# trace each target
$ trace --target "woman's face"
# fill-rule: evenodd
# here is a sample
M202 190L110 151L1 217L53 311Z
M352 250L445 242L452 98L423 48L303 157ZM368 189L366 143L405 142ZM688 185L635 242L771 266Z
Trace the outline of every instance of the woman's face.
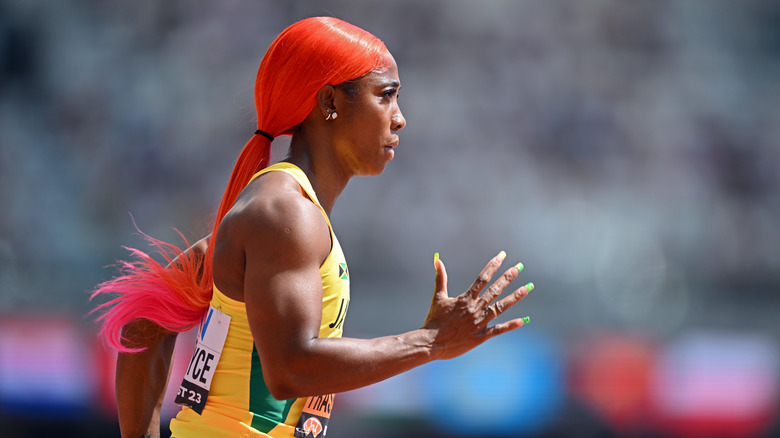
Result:
M336 92L334 104L338 117L332 121L334 130L334 141L336 149L353 175L376 175L382 172L385 166L394 156L395 148L399 144L398 131L404 127L406 123L398 105L398 92L401 87L396 63L392 58L390 68L382 72L372 72L350 83L357 87L350 87L343 85L336 86Z

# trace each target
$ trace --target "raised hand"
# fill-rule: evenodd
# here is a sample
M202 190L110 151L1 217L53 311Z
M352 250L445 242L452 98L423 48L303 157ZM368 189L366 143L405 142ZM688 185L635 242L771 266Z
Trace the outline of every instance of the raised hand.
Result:
M456 357L472 349L491 338L518 328L531 320L527 317L515 319L489 327L490 322L525 297L534 287L533 283L528 283L502 299L493 303L519 274L523 267L521 263L509 269L480 296L503 262L506 254L502 251L488 263L468 290L457 297L449 297L447 289L447 273L443 262L435 254L434 263L436 271L435 291L429 313L422 328L435 331L434 338L433 353L437 359L447 359Z

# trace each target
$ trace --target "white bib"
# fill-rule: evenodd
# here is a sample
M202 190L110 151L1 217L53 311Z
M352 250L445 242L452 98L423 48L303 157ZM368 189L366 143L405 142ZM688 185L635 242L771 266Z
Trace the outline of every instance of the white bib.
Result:
M222 353L230 323L231 317L210 305L209 310L203 318L199 327L195 350L175 399L176 404L189 407L199 414L201 414L205 406L214 373Z

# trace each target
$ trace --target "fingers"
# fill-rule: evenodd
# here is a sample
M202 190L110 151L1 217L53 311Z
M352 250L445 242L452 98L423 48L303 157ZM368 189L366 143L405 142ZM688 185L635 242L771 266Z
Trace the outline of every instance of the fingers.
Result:
M521 327L526 324L530 323L530 317L526 316L521 318L516 319L490 327L486 331L486 336L489 338L514 330Z
M534 289L534 283L529 283L524 286L516 290L515 292L499 301L489 306L485 310L485 316L489 319L493 319L500 315L527 296L530 291Z
M440 299L447 298L448 295L447 290L447 273L443 261L441 261L439 257L439 253L438 252L434 254L434 267L436 271L435 286L435 292L434 299Z
M527 296L530 291L534 289L534 283L529 283L524 286L516 290L515 292L501 300L489 306L485 310L485 317L491 320L497 317Z
M508 296L498 301L493 303L515 279L524 268L523 264L519 263L508 270L487 289L484 294L480 295L495 274L506 256L506 252L502 251L487 264L469 290L456 299L464 306L467 306L471 315L476 318L475 322L482 326L484 330L492 332L497 329L486 327L488 323L503 313L525 297L534 287L533 283L529 283L518 289ZM443 263L435 252L434 257L434 266L436 270L436 281L434 299L434 303L448 298L447 285L447 274ZM494 326L501 332L519 327L518 323L522 325L522 319Z
M495 282L490 286L483 296L479 299L478 308L484 308L502 294L505 289L519 274L524 268L523 263L519 263L508 270Z
M484 288L490 281L495 273L498 269L506 256L506 252L502 251L493 258L480 273L475 281L467 292L466 292L470 298L476 300Z

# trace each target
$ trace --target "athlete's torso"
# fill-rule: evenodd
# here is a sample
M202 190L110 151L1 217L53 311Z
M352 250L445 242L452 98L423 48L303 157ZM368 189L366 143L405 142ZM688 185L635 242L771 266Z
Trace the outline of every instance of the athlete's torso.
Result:
M200 437L266 437L321 436L326 430L333 402L333 395L277 401L273 398L264 383L261 366L249 327L244 303L231 299L215 287L211 305L215 311L204 316L198 339L209 339L219 327L215 322L229 318L229 326L218 362L210 380L210 386L201 415L186 406L171 422L172 435L177 438ZM259 172L253 179L267 172L276 171L284 172L296 179L306 196L320 208L331 231L332 249L320 268L323 287L322 322L319 337L341 337L344 319L349 303L349 275L344 255L329 221L304 173L294 165L287 163L278 163ZM188 378L195 381L195 385L204 385L198 379L205 380L209 372L202 367L209 367L208 355L204 353L199 361L197 350L188 370ZM203 392L189 383L186 389L183 384L184 397L197 397L186 393L187 388Z

